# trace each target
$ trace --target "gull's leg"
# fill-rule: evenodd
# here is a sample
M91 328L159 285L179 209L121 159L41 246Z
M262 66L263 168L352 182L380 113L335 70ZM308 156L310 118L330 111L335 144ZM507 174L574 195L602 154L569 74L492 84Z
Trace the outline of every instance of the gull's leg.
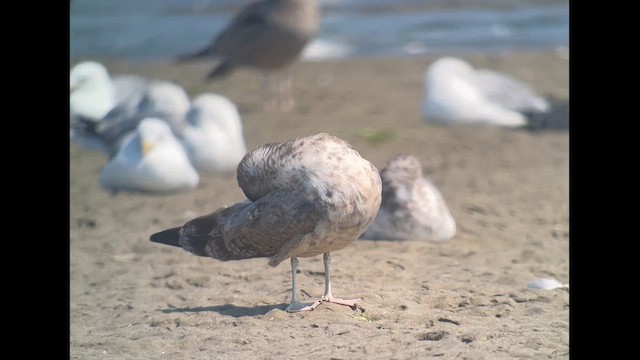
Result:
M323 254L323 259L325 270L325 292L322 298L322 302L329 302L348 306L355 309L357 301L363 300L359 298L347 300L335 298L332 295L331 289L330 268L331 260L331 256L329 252Z
M296 275L299 262L296 257L291 257L292 283L292 291L291 302L289 306L284 310L289 312L293 312L308 311L313 310L323 301L317 301L312 304L307 304L299 303L297 297L297 288Z
M262 93L263 109L266 111L271 111L275 109L277 105L277 101L274 96L273 76L270 72L264 71L262 74Z
M292 110L295 104L292 94L291 87L291 69L286 69L283 73L279 74L278 88L280 103L280 109L284 112L288 112Z

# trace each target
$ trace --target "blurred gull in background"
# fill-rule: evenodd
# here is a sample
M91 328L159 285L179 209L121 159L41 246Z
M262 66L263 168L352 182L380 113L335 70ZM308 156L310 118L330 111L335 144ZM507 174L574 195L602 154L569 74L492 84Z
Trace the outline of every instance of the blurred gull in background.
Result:
M570 103L569 99L560 99L550 98L550 107L549 112L528 114L528 129L532 131L547 131L568 130L570 125Z
M189 98L183 88L171 82L154 80L146 80L149 86L145 89L142 97L135 108L116 107L103 119L97 124L89 135L100 138L111 150L117 145L124 135L135 129L142 120L148 117L155 117L164 120L170 127L176 137L181 138L185 127L185 116L190 107Z
M165 121L157 118L146 118L138 124L136 130L125 136L117 153L104 168L99 177L99 181L102 186L113 191L128 191L157 193L166 193L183 191L195 189L199 182L199 175L192 166L186 152Z
M186 116L186 122L183 137L185 147L195 168L200 172L213 174L235 172L238 164L247 152L241 119L236 106L227 98L216 94L206 93L200 95L193 100L191 107Z
M493 71L482 69L476 70L463 60L450 57L444 57L435 61L428 69L425 76L424 93L422 108L422 116L425 121L440 124L470 123L483 124L489 124L512 127L519 127L527 124L527 119L524 113L543 113L549 110L549 104L545 99L535 94L529 86L505 75Z
M434 184L422 175L422 165L415 156L407 155L398 155L391 159L380 172L382 183L382 202L377 216L374 221L360 238L376 240L426 239L433 242L442 242L450 239L456 234L456 224L441 194Z
M276 103L270 93L277 90L280 109L287 112L293 108L294 101L291 91L291 80L290 67L299 57L305 46L316 35L319 24L319 11L315 0L259 0L242 8L227 27L218 34L208 46L194 53L179 57L180 61L208 58L219 58L219 63L207 76L208 80L225 75L239 67L247 67L259 70L263 73L263 94L266 98L265 108L272 108ZM278 75L275 83L272 75Z
M151 80L144 98L139 107L139 113L146 117L149 116L160 117L168 123L176 136L181 137L184 129L185 123L184 119L191 106L189 98L184 88L172 82L156 80Z
M135 129L141 120L150 116L163 118L178 137L183 133L184 117L190 106L189 98L183 88L172 82L162 80L150 79L135 75L110 76L105 66L97 62L85 61L74 66L70 73L70 116L71 138L82 145L106 152L112 151L112 147L127 133Z
M457 0L316 0L322 15L320 30L304 50L303 59L382 57L447 56L455 54L512 52L526 50L557 49L559 56L567 58L569 42L569 2L565 0L540 1L530 0ZM95 58L124 58L140 60L168 60L203 47L210 41L213 34L223 30L236 10L251 0L143 0L129 1L86 0L72 2L70 22L70 59Z
M105 67L101 64L96 62L87 61L77 64L70 72L70 121L72 125L76 123L82 119L95 122L100 121L116 104L116 89Z

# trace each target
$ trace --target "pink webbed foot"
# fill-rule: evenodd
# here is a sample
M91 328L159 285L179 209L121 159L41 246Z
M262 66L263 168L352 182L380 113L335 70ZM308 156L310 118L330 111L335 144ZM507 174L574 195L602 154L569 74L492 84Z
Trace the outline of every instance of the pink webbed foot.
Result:
M296 302L292 302L285 310L285 311L290 313L315 310L316 307L322 303L322 300L318 300L311 304L308 304Z

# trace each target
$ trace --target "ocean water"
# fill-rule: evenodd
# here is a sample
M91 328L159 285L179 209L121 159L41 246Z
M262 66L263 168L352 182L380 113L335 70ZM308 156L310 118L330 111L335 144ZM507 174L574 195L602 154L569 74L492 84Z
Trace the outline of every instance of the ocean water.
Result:
M479 52L488 53L541 49L558 49L566 51L569 46L569 0L324 0L319 0L322 14L321 30L317 37L305 50L304 59L316 61L333 58L360 57L440 56ZM191 52L204 46L228 23L235 12L250 0L73 0L70 5L70 59L85 59L94 57L142 60L170 60L181 54Z

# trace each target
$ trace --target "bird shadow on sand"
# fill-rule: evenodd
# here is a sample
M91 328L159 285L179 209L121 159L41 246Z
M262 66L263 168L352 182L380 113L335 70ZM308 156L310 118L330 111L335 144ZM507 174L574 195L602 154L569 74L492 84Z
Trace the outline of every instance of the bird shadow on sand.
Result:
M284 303L283 304L271 305L264 305L249 307L238 306L230 304L200 307L175 308L161 309L160 311L164 313L177 313L175 312L184 313L207 312L217 312L224 315L235 317L255 316L268 314L267 313L274 309L279 309L284 311L288 304Z

